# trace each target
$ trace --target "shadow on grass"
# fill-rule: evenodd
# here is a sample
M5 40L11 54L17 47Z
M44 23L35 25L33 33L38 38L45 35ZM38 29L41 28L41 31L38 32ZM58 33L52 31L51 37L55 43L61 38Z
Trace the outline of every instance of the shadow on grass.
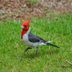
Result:
M58 54L59 53L59 49L53 49L46 51L46 53L44 54L53 55Z
M24 51L21 57L21 61L24 59L32 59L30 60L37 58L47 55L54 55L59 53L59 49L49 49L51 50L47 49L47 50L42 51L44 50L39 50L38 54L37 55L35 51L31 52L29 51L25 53Z

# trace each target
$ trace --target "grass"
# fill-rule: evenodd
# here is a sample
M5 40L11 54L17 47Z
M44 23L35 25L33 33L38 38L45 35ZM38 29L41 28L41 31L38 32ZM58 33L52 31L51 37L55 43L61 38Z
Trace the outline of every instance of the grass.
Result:
M39 53L37 56L35 53L35 49L30 50L26 53L24 53L24 49L25 50L27 46L22 42L21 43L20 35L21 29L19 24L17 24L13 21L0 21L0 72L72 72L72 63L71 65L72 61L72 14L67 14L69 15L64 15L58 16L54 18L50 19L41 19L33 18L31 24L31 31L35 34L45 39L46 40L50 40L55 44L61 47L60 48L60 49L55 48L53 47L43 46L39 48Z

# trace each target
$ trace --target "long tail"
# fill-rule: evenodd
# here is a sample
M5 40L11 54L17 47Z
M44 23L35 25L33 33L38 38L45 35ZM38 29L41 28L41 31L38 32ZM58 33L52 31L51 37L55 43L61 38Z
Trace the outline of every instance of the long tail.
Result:
M58 46L50 43L46 43L49 47L49 45L57 48L61 48Z

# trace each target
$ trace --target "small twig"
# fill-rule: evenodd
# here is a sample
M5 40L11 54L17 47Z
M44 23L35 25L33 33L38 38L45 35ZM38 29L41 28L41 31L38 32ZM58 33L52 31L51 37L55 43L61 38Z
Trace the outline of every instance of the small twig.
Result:
M67 60L65 61L72 66L72 62L71 62Z

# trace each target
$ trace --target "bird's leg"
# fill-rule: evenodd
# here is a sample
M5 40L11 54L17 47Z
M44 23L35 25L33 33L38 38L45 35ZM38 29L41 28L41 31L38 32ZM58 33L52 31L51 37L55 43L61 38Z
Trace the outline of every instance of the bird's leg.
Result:
M28 51L28 49L32 49L33 48L29 47L25 49L21 57L20 61L21 61L24 55L24 52Z
M29 47L25 49L25 52L29 50L29 49L33 49L30 47Z
M38 47L36 47L36 54L38 54Z

